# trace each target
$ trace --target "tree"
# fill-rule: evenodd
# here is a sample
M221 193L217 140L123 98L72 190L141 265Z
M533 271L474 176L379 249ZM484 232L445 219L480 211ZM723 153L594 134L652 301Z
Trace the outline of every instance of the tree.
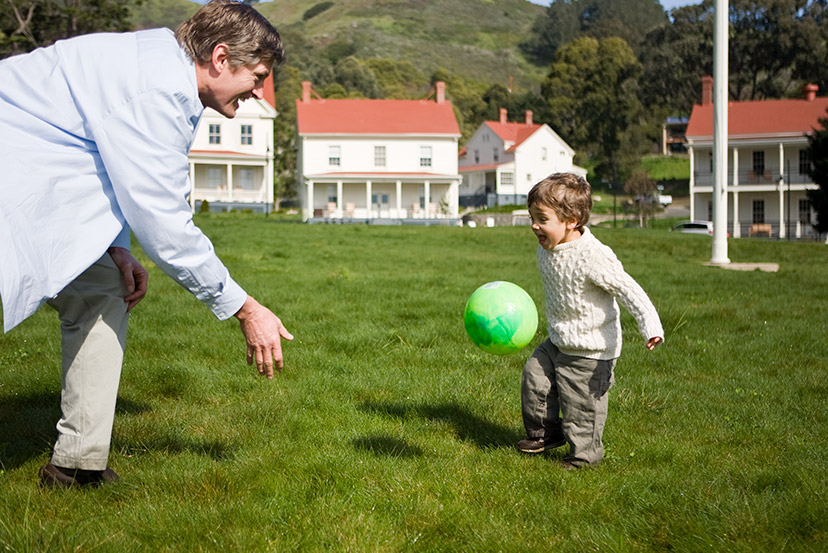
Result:
M828 117L818 119L822 129L815 130L808 138L809 145L807 150L811 163L810 167L807 172L813 181L820 187L814 190L808 190L807 194L816 213L817 217L817 222L813 225L817 232L822 233L828 232Z
M117 32L131 30L130 6L142 2L129 0L0 0L0 42L0 58L27 52L39 47L49 45L60 39L73 37L94 32L110 31Z
M825 0L730 0L729 5L729 98L740 101L778 98L799 93L803 82L824 83L828 78L828 66L824 63L828 52L828 11ZM714 0L704 0L699 4L671 10L672 23L652 30L648 35L641 56L645 76L642 83L642 100L649 106L665 106L671 114L687 116L700 98L700 79L713 73L713 32Z
M657 184L655 180L651 179L645 171L640 170L633 173L631 177L625 182L624 191L634 197L633 204L635 211L639 219L639 228L644 228L655 213Z
M579 36L589 36L599 39L615 36L623 39L637 52L644 37L649 30L667 23L667 18L663 8L657 0L555 0L549 5L544 15L535 22L531 39L522 45L523 50L532 56L540 65L552 61L557 50Z
M648 142L643 140L644 110L637 96L638 90L637 80L641 73L641 66L628 45L621 38L613 37L599 41L589 36L576 39L559 50L549 75L542 85L542 95L547 99L552 126L575 148L590 152L597 161L595 172L599 178L613 184L620 183L631 171L633 164L648 147Z

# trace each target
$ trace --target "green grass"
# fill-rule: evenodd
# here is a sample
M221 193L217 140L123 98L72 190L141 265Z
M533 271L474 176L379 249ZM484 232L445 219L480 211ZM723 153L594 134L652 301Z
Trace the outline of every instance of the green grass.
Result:
M42 490L35 472L49 458L59 400L59 333L54 313L45 307L0 341L0 551L367 551L523 551L704 552L825 551L828 547L828 414L826 408L828 250L823 244L731 239L728 252L731 260L779 262L779 273L729 271L702 266L711 256L710 237L671 233L664 230L596 229L656 303L666 329L666 344L648 353L629 313L622 316L625 344L610 399L605 462L598 468L571 473L557 468L562 449L537 457L519 456L512 445L523 436L519 398L520 370L530 350L502 358L474 349L463 331L462 313L466 297L483 282L508 279L525 288L542 307L544 294L535 263L535 243L527 228L466 228L300 225L240 214L198 216L197 220L239 282L281 317L297 340L286 345L286 369L272 381L264 380L245 364L242 337L234 321L217 322L207 310L152 266L149 296L133 312L110 461L123 481L97 490Z
M690 178L690 167L689 156L685 155L662 156L660 155L652 155L643 157L640 163L642 167L652 179L659 180L685 180Z

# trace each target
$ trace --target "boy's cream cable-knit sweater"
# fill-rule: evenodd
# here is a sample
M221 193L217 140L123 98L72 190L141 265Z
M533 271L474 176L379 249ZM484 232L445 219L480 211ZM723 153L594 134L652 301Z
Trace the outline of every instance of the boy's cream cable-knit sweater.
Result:
M622 338L618 302L633 315L645 340L655 337L665 337L656 309L641 286L625 272L621 263L610 248L603 244L585 226L583 235L574 241L560 244L550 251L538 246L537 258L546 296L546 313L549 337L552 343L565 354L595 359L612 359L621 356Z

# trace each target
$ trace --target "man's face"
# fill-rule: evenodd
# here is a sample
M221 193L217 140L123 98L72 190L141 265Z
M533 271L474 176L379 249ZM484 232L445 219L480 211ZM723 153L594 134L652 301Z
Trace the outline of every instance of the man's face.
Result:
M234 117L241 101L247 100L252 97L259 99L263 99L263 84L270 72L270 67L263 62L255 65L232 67L228 64L220 70L212 73L205 91L200 92L200 98L205 107L209 107L228 118Z

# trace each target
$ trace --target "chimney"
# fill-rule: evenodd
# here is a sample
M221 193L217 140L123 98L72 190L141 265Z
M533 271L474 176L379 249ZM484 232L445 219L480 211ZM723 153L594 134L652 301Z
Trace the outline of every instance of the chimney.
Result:
M436 92L436 101L439 105L445 103L445 86L446 88L445 82L441 81L437 81L435 84Z
M311 98L311 81L302 81L302 103L309 103Z
M502 124L507 124L507 109L505 108L500 108L499 117L499 122Z
M701 78L702 88L702 105L711 105L713 102L713 85L714 81L712 76L706 75Z
M528 125L533 125L533 111L531 110L526 110L525 115L525 124Z
M813 102L816 98L816 94L819 88L817 84L809 83L803 86L803 93L805 100L809 102Z

